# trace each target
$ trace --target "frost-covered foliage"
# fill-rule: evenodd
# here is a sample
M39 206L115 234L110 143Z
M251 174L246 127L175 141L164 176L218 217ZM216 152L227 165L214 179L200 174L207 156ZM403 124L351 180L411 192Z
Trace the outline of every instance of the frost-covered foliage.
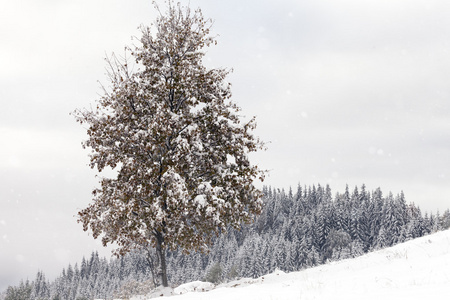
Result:
M10 286L8 288L4 294L0 294L0 299L9 300L27 300L31 298L32 290L32 285L28 280L24 283L25 282L21 281L20 285L16 287Z
M298 187L297 192L268 188L264 188L264 210L254 223L237 231L232 231L217 238L208 255L193 254L186 256L176 252L170 254L168 261L169 275L173 283L181 283L206 278L211 267L218 263L221 268L222 280L229 280L239 277L257 277L279 269L288 272L295 271L319 265L327 262L356 257L368 252L392 246L439 230L446 229L450 219L450 210L445 211L442 215L422 214L419 208L413 204L408 204L403 193L395 196L391 193L384 195L379 188L370 192L363 186L352 191L346 190L333 196L330 187L318 185L310 187Z
M165 262L163 254L165 249L206 250L213 236L230 228L239 228L241 223L249 223L262 209L261 193L253 184L256 179L263 179L264 173L249 162L248 153L261 149L264 145L251 133L256 125L254 118L244 123L238 114L240 108L231 101L230 85L224 81L229 71L222 69L207 69L202 63L204 48L216 43L210 35L210 22L204 19L199 9L193 12L187 8L169 1L167 14L161 14L152 27L142 27L141 44L127 49L135 62L121 61L114 57L108 60L111 87L99 101L94 110L78 110L74 112L78 122L87 126L88 138L82 146L91 149L90 166L101 172L108 168L116 170L116 178L101 178L101 187L93 191L94 201L79 213L79 219L85 231L91 229L95 238L101 236L104 244L117 243L117 254L124 254L135 248L156 247L164 285Z

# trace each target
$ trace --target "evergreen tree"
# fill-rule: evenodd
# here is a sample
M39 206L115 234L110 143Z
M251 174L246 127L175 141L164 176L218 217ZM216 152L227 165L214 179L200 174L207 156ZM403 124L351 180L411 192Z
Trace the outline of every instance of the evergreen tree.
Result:
M49 284L45 277L45 275L42 271L38 271L38 272L34 281L32 285L32 289L30 297L32 299L37 299L35 300L42 299L47 299L50 297L50 293Z
M10 286L7 288L6 293L5 300L29 300L32 293L32 286L28 280L24 281L26 282L21 281L18 287Z
M205 281L210 282L215 284L219 283L222 279L222 268L220 264L221 263L215 263L210 267L208 269L207 274L205 277Z
M448 208L443 214L441 218L441 227L444 231L445 230L450 228L450 211Z

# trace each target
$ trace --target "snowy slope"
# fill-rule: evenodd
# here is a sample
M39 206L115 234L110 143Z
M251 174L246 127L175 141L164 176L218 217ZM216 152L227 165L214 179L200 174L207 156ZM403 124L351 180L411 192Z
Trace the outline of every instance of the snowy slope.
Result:
M247 300L258 299L360 299L368 300L375 299L428 299L436 297L443 299L450 297L450 231L447 230L386 249L368 254L358 258L341 261L298 272L289 273L277 272L255 279L242 279L213 288L206 283L195 282L186 284L171 291L165 290L165 294L174 293L182 295L160 297L161 291L146 297L137 297L133 299L145 299L156 296L160 299L183 300L191 299L196 300L203 299L208 300L243 299ZM191 292L195 289L200 291L205 289L205 292Z

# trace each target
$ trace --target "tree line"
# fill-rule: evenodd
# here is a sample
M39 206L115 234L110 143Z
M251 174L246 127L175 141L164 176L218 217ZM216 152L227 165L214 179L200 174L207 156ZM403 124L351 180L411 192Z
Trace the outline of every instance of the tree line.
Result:
M300 270L336 260L356 257L368 252L384 248L438 231L450 228L450 211L446 210L442 215L438 212L434 214L422 213L419 207L411 203L407 203L403 193L394 196L391 192L384 196L380 188L368 193L364 185L351 191L347 187L343 193L337 193L333 196L329 186L318 186L303 187L299 185L295 193L291 188L287 191L268 187L263 188L264 210L253 224L242 226L241 230L230 230L225 234L216 237L208 255L196 252L186 255L179 251L166 251L168 276L170 282L175 285L196 280L203 280L217 283L243 277L257 277L278 269L288 272ZM5 300L30 299L64 299L77 300L98 298L109 299L117 297L126 298L133 294L144 293L153 287L152 275L148 265L148 252L133 252L119 258L100 258L97 252L92 253L90 259L83 258L80 264L68 265L56 279L49 281L43 272L39 271L33 281L23 281L17 286L9 286L0 298Z

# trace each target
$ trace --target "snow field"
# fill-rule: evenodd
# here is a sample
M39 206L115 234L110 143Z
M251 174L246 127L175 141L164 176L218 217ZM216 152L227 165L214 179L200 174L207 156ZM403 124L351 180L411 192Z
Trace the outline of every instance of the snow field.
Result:
M447 230L417 239L356 258L335 262L298 272L286 273L279 271L255 279L247 278L219 285L215 287L210 283L196 282L188 283L173 289L160 290L146 296L133 297L133 300L142 300L156 297L163 299L170 297L174 300L208 300L243 299L247 300L278 299L300 299L304 300L315 299L356 299L360 300L385 299L430 299L436 297L443 299L450 296L450 231Z

